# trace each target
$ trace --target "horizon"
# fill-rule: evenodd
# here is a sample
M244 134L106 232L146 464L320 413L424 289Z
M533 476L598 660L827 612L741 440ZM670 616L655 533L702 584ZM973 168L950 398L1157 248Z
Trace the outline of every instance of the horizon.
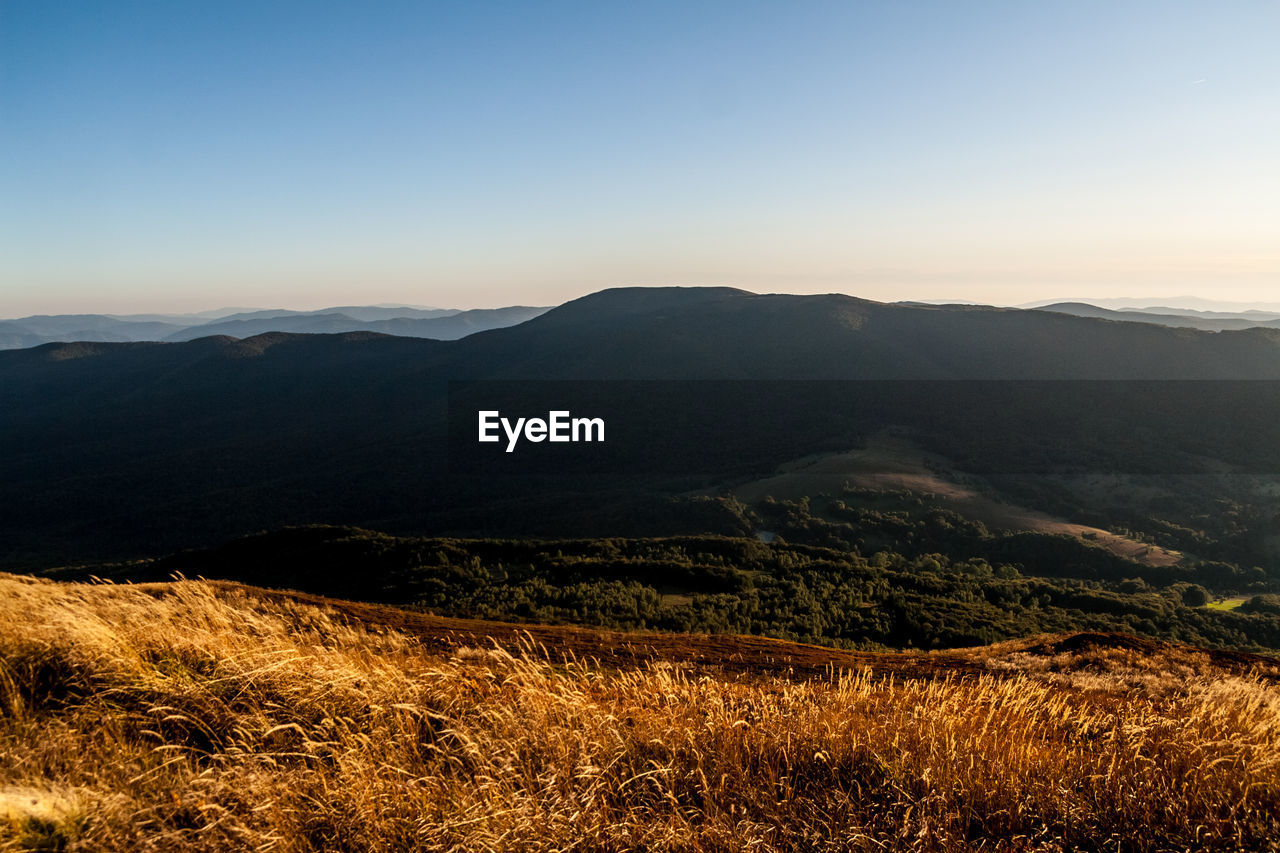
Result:
M389 302L474 307L554 304L611 286L733 286L755 292L845 293L879 301L962 301L1005 306L1061 298L1157 300L1169 292L1240 303L1265 302L1280 290L1274 223L1280 220L1280 66L1269 37L1280 25L1280 6L1261 4L1123 3L866 6L823 2L601 6L572 2L442 7L393 0L365 8L330 2L193 6L131 0L109 5L16 1L0 7L0 275L0 315L190 313L225 305L331 306Z

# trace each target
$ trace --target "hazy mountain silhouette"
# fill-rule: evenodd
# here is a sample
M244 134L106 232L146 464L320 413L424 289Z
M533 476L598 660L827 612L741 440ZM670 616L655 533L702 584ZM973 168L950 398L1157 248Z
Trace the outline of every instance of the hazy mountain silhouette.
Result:
M1229 314L1221 312L1204 312L1189 310L1167 309L1168 314L1157 308L1114 310L1077 302L1062 302L1039 307L1033 310L1056 312L1078 316L1126 322L1149 323L1173 327L1190 328L1213 331L1237 330L1256 327L1271 328L1280 328L1280 316L1264 312L1248 312L1244 314Z
M0 349L26 348L52 342L85 342L187 341L206 336L223 335L242 338L272 332L311 333L332 333L371 331L407 336L452 340L477 331L511 325L538 315L548 309L523 306L470 310L413 308L400 306L349 306L315 311L276 309L245 311L208 312L204 315L68 315L34 316L0 322Z
M176 323L158 320L123 319L104 315L38 315L15 320L0 321L0 349L23 347L58 341L110 341L161 340L185 327Z
M272 309L258 309L228 313L215 319L219 322L228 322L267 319L281 317L299 317L323 315L340 314L352 319L363 321L399 318L429 318L442 317L460 313L460 309L415 308L404 306L336 306L314 310Z
M1256 313L1269 314L1273 317L1280 316L1280 302L1237 302L1190 296L1165 296L1159 297L1082 297L1043 299L1020 304L1014 307L1025 308L1038 308L1053 304L1068 303L1082 303L1115 310L1131 310L1170 314L1185 312L1200 314L1231 316L1243 316Z

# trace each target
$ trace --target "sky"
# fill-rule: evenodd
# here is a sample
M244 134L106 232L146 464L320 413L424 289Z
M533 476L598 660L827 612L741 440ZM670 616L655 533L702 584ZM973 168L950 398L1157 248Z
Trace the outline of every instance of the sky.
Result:
M378 2L185 2L0 0L0 318L34 313L194 311L229 305L300 308L389 302L462 308L556 303L606 287L628 285L728 285L761 292L840 292L883 301L914 299L1016 304L1051 298L1190 296L1244 302L1277 302L1280 293L1280 2L1252 2L925 2L776 0Z

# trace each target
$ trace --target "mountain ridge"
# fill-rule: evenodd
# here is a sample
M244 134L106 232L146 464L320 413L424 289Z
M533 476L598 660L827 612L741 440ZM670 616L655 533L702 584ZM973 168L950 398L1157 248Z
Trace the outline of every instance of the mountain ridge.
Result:
M513 326L483 330L429 349L437 360L415 366L448 372L448 378L671 379L703 378L854 379L1280 379L1280 330L1260 327L1216 332L1146 323L1123 323L1056 312L968 306L923 306L880 303L842 295L755 294L730 288L617 288L573 300ZM262 351L293 336L313 352L347 343L399 337L372 329L329 334L272 332L245 337L212 335L168 346L223 337ZM143 342L75 342L42 345L32 354L51 362L86 356L108 357ZM0 370L26 358L11 350L0 352ZM177 354L167 347L152 352Z
M1211 331L1228 331L1252 328L1280 328L1280 317L1262 312L1249 312L1254 316L1225 314L1217 312L1182 311L1175 313L1162 313L1155 309L1108 309L1081 302L1063 302L1039 307L1030 310L1060 313L1123 322L1134 322Z
M435 339L457 339L473 332L522 322L545 311L546 307L510 306L494 309L423 309L374 306L349 306L311 311L271 309L232 313L220 317L148 315L120 316L97 314L73 315L39 315L0 321L0 350L26 348L52 342L107 342L182 341L222 334L243 338L268 332L325 333L367 331Z

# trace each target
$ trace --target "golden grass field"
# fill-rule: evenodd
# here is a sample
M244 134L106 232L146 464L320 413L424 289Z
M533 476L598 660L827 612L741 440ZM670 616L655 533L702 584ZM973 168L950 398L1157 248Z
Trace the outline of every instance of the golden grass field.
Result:
M900 655L863 655L855 668L726 667L687 652L703 640L608 664L568 656L586 634L558 651L548 628L518 644L449 643L414 622L357 618L341 604L195 581L139 586L77 585L0 574L0 850L325 851L1270 850L1280 847L1280 669L1266 658L1205 654L1166 645L1073 641L1016 643L934 658L916 654L905 678ZM806 661L822 651L796 646Z

